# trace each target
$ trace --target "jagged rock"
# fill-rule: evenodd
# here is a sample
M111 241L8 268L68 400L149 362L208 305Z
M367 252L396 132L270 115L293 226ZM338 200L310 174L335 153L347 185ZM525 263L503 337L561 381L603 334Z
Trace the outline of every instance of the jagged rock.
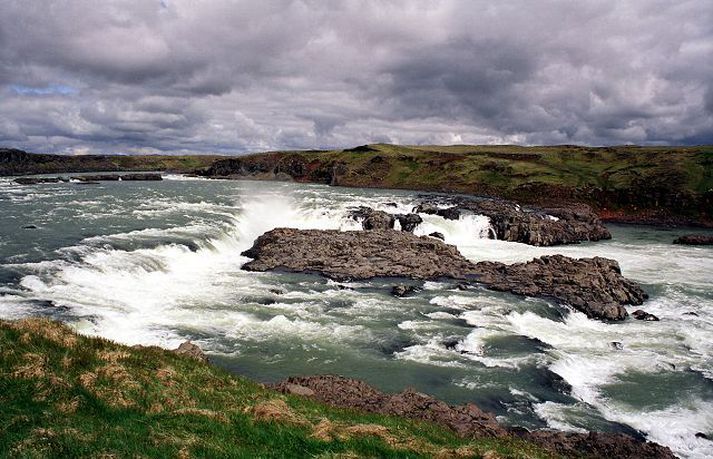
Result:
M308 388L314 392L313 398L333 406L361 410L373 413L399 416L444 424L462 436L490 437L507 435L507 430L496 421L494 416L481 410L474 404L451 406L439 400L410 388L396 394L385 394L361 381L334 375L323 375L306 377L292 377L274 385L273 388L284 393L288 392L287 385L297 385Z
M620 342L616 341L612 341L610 344L611 347L616 350L623 350L623 344Z
M399 284L400 285L393 286L391 292L392 295L398 297L404 297L413 293L417 290L414 286Z
M363 231L305 230L279 228L261 235L243 255L254 259L244 265L243 269L250 271L284 270L296 272L316 272L336 280L365 279L376 277L403 277L422 280L445 278L473 280L493 290L510 292L521 295L553 298L567 304L593 318L613 320L623 320L627 315L624 305L640 305L648 295L635 283L624 278L616 261L599 257L580 259L574 259L560 255L544 256L528 262L509 265L497 262L472 263L458 252L457 248L432 238L416 236L407 232L384 230Z
M681 236L677 238L673 241L674 244L687 245L713 245L713 235L692 234L688 235Z
M447 337L442 343L445 347L446 349L451 350L455 350L457 345L461 342L461 338L456 336L451 336L453 337Z
M444 208L438 206L434 204L427 203L423 203L413 208L413 213L423 213L428 214L437 215L449 220L458 220L461 214L460 210L455 206L448 207Z
M639 309L633 312L632 315L635 319L639 320L650 321L659 321L660 319L656 316Z
M395 217L399 222L402 231L413 232L416 227L423 221L419 215L414 213L408 214L397 214Z
M616 261L600 257L580 259L574 259L560 255L540 257L526 263L518 263L510 265L494 262L481 262L476 265L481 275L478 281L483 283L490 289L510 292L527 296L545 297L549 296L564 302L592 318L615 320L622 320L628 315L624 305L640 305L648 296L637 284L623 277Z
M178 348L174 350L176 354L189 357L201 361L208 361L207 357L200 347L189 341L181 343Z
M361 220L363 230L386 230L394 228L396 219L393 215L364 206L351 209L348 213L349 217L355 220Z
M548 246L586 241L593 241L612 238L610 234L597 215L587 205L581 205L552 208L525 208L512 201L488 199L471 199L463 197L451 197L446 200L455 204L450 207L440 207L434 203L423 203L414 208L414 212L439 215L447 219L458 220L463 213L469 213L488 216L493 230L491 238L513 242L519 242L537 246Z
M439 239L442 241L446 240L445 239L445 237L442 233L438 232L433 232L428 235L429 236L438 239Z
M520 437L533 442L548 450L553 451L560 455L567 457L585 457L638 459L642 458L653 459L675 459L675 456L670 449L657 443L636 439L625 434L593 432L583 433L546 430L538 430L536 431L518 433Z
M353 409L373 413L398 416L437 423L446 426L464 438L490 438L521 437L535 443L553 453L567 457L605 457L670 459L675 457L669 449L658 444L641 440L622 434L592 432L588 433L563 432L544 430L530 432L521 428L509 428L500 424L493 415L482 410L474 404L451 405L410 388L396 394L388 394L381 392L362 381L335 375L317 375L319 376L291 377L270 386L281 393L292 393L293 387L305 388L312 392L309 397L335 407Z

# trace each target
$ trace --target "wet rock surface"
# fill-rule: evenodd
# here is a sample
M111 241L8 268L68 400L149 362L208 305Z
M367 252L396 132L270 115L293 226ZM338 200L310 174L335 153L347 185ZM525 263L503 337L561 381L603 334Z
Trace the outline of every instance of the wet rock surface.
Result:
M574 259L560 255L540 257L528 262L509 265L497 262L477 262L477 269L480 274L478 281L485 284L490 289L537 297L551 297L564 302L592 318L612 320L623 320L628 315L624 305L641 305L648 296L637 284L623 277L618 263L610 259L599 257L580 259Z
M584 259L574 259L560 255L544 256L528 262L509 265L498 262L473 263L461 255L457 248L430 237L419 237L403 231L381 230L365 231L305 230L279 228L260 235L251 248L241 254L254 259L244 265L243 269L250 271L278 270L319 273L336 280L368 279L375 277L400 277L424 280L428 279L451 278L482 284L491 289L529 296L552 298L565 303L593 318L622 321L627 315L624 305L640 305L647 297L646 293L635 283L624 278L616 261L599 257Z
M692 234L688 235L681 236L677 238L673 241L674 244L683 245L713 245L713 235Z
M649 321L659 321L660 319L656 316L640 309L635 311L631 314L634 318L638 320Z
M611 235L596 214L587 205L575 205L547 208L523 207L512 201L489 199L476 199L461 197L448 197L422 203L414 208L414 212L438 215L447 219L456 220L465 214L486 215L490 220L493 232L490 236L495 239L538 246L547 246L610 239Z
M388 415L393 415L440 424L448 427L462 437L519 437L529 440L554 453L568 457L592 456L596 457L647 458L674 458L669 449L657 444L636 439L623 434L603 433L577 433L542 430L536 431L508 428L498 423L493 415L482 410L474 404L451 405L410 388L396 394L386 394L361 381L334 375L320 375L303 377L292 377L270 386L276 390L283 393L309 397L332 406Z

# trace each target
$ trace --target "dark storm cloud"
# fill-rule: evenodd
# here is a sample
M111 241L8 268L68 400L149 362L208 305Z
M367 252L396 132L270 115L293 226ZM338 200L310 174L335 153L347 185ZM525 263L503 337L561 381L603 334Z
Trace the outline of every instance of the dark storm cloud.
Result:
M593 144L710 142L713 137L713 7L702 1L486 1L246 1L138 0L97 2L90 0L33 2L8 0L0 1L0 143L39 151L75 152L242 151L287 148L315 148L349 146L369 142L428 143L584 143Z

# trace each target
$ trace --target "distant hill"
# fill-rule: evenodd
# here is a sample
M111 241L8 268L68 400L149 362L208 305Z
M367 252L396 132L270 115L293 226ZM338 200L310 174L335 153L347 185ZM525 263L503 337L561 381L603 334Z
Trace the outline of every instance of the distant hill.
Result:
M637 146L587 147L570 145L525 147L508 145L486 146L405 146L375 144L340 150L318 151L281 151L229 157L192 155L184 156L118 156L104 155L66 156L28 153L12 149L0 149L0 175L12 175L98 171L146 171L195 172L208 177L216 177L284 180L345 186L391 188L484 195L511 199L527 204L547 205L580 202L593 206L604 220L656 224L691 224L713 227L713 146L675 147L641 147Z
M0 175L56 174L78 172L123 171L160 171L189 172L202 167L207 167L221 156L203 156L199 155L181 156L157 155L135 155L131 156L115 155L90 155L72 156L48 154L35 154L16 149L0 149Z
M547 205L575 202L591 204L603 218L611 220L660 224L693 224L713 226L713 146L685 147L585 147L568 145L531 147L509 146L403 146L376 144L349 149L319 152L273 152L219 160L201 173L210 177L246 177L272 179L285 179L345 186L395 188L495 196L532 204Z

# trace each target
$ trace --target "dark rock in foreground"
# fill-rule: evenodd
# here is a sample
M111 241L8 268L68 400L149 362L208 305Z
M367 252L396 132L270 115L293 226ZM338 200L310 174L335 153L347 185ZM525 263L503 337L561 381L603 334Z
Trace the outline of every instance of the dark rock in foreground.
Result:
M587 259L574 259L559 255L540 257L529 262L510 265L497 262L472 263L460 254L457 248L433 238L416 236L402 231L381 230L365 231L305 230L279 228L263 234L243 255L255 259L242 266L247 271L281 270L319 273L336 280L367 279L375 277L403 277L422 280L444 278L468 280L480 283L491 289L529 296L550 297L568 304L592 318L622 320L627 316L624 304L640 305L648 297L639 286L623 277L616 261L598 257Z
M597 215L587 205L581 205L553 208L525 208L512 201L488 199L471 199L459 197L451 197L446 200L452 205L444 208L432 202L426 202L414 208L414 212L438 215L447 219L457 220L465 213L484 215L488 217L494 232L490 237L500 240L523 243L538 246L548 246L586 241L594 241L611 238L610 234Z
M671 458L675 457L669 449L655 443L642 441L623 434L603 433L578 433L541 430L532 432L522 429L510 429L498 423L493 415L482 410L473 403L454 406L410 388L396 394L387 394L379 391L362 381L333 375L320 375L304 377L292 377L273 385L272 388L284 393L309 397L332 406L388 415L395 415L445 425L462 437L520 437L532 442L554 453L568 457L580 457L584 456L630 458Z
M713 245L713 235L701 235L693 234L691 235L686 235L679 237L673 241L674 244L687 245Z

